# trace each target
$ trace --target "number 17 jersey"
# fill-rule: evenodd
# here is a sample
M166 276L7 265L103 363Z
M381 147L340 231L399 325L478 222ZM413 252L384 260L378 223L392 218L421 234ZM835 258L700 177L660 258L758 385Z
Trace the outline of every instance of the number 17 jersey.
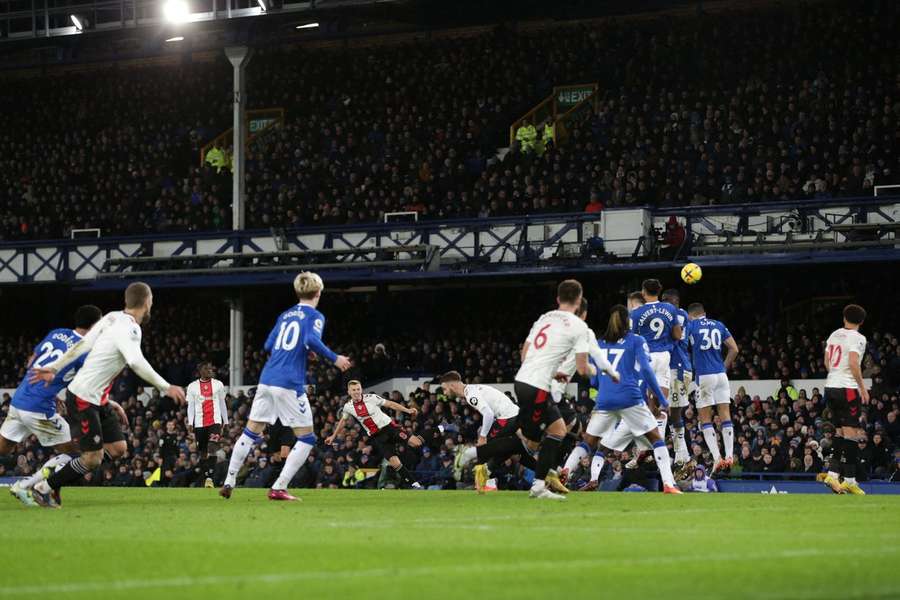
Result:
M545 391L550 391L551 382L570 352L581 353L588 353L588 328L585 322L572 313L555 309L544 314L534 323L526 340L529 346L526 356L516 376L515 380Z
M308 352L311 350L334 363L338 356L324 344L321 339L325 323L325 317L314 307L301 303L282 313L277 320L265 343L265 349L270 355L260 375L259 383L271 386L295 391L299 396L305 393Z

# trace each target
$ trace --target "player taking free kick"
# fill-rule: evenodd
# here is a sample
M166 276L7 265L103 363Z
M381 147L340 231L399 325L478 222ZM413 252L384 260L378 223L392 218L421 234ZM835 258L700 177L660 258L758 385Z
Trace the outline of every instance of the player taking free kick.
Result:
M32 490L32 498L40 505L46 507L59 507L59 489L75 482L100 465L103 457L103 447L105 440L109 428L104 428L104 411L109 402L109 391L115 378L127 366L139 377L179 403L185 403L185 393L181 387L170 384L156 372L143 355L140 347L142 336L141 326L150 320L153 297L150 287L143 282L134 282L125 289L125 310L110 312L91 328L83 338L56 360L41 367L34 368L31 380L52 383L59 372L88 352L83 365L67 388L74 396L75 418L81 425L81 456L70 461L47 479L36 484Z
M347 417L356 419L363 428L381 458L386 460L397 476L402 486L418 489L422 487L412 476L408 470L402 463L398 455L397 446L404 442L408 443L411 447L419 447L422 442L419 436L408 437L398 424L381 410L385 408L411 415L414 419L418 412L416 408L408 408L375 394L364 394L361 382L352 379L348 384L347 392L350 398L343 406L340 419L333 432L325 441L325 445L332 445L337 437L342 434Z
M261 373L246 427L233 448L225 481L219 495L227 499L231 497L238 473L252 448L262 441L265 429L279 418L283 425L292 429L296 439L278 478L268 493L270 500L298 500L285 491L295 474L306 461L317 439L313 431L312 409L306 393L306 374L308 354L310 350L331 362L343 372L352 365L348 357L337 355L321 341L326 319L317 309L324 286L321 278L313 272L302 272L294 279L293 286L299 302L280 315L266 341L264 348L270 355Z

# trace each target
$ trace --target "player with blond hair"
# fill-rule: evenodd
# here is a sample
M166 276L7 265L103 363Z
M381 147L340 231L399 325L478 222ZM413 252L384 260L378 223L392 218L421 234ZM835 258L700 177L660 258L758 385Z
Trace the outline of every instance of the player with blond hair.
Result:
M270 355L261 373L245 429L233 448L225 481L219 493L223 498L230 499L240 469L254 446L262 441L265 429L279 418L283 425L292 429L296 440L286 459L280 475L268 493L268 499L292 501L297 499L285 491L295 474L306 461L317 439L313 431L312 409L306 393L306 374L308 355L310 350L332 363L343 372L351 367L349 357L338 355L325 345L322 339L326 317L317 309L324 287L322 280L316 273L302 272L294 278L293 287L299 302L281 314L263 346Z

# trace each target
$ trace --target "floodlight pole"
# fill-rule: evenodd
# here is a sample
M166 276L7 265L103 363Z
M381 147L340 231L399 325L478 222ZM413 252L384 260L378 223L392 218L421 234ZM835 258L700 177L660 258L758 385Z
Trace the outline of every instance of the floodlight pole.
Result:
M245 226L245 147L248 128L246 120L246 68L252 56L252 50L245 46L225 48L225 54L234 68L233 95L233 127L232 164L233 174L232 213L233 231L243 230ZM229 387L243 386L243 363L244 347L243 324L243 298L239 291L229 302L230 321L229 368Z

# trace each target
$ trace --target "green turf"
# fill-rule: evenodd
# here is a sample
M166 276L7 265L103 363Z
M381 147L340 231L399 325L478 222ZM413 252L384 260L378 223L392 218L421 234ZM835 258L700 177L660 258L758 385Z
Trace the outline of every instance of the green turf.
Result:
M111 599L282 598L635 598L824 599L900 597L900 496L746 495L573 494L563 503L530 500L523 493L356 491L298 491L303 503L267 502L262 490L237 489L232 501L221 500L213 490L169 490L67 489L63 510L25 509L4 493L0 498L0 598Z

